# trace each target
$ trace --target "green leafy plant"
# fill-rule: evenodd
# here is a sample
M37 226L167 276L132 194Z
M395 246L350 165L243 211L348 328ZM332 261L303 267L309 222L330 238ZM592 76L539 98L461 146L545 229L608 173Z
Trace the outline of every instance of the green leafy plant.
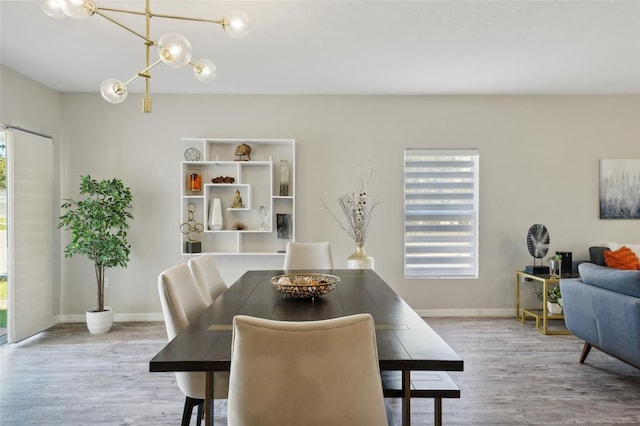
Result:
M66 246L64 252L66 257L71 257L76 254L84 255L94 262L97 285L97 312L104 311L104 287L105 269L113 267L126 267L129 261L130 247L127 238L128 222L134 218L130 211L132 207L132 195L130 189L124 186L121 180L117 179L97 181L87 175L81 176L80 195L84 198L78 201L67 199L63 200L62 209L66 211L60 218L59 228L71 231L71 240Z
M558 254L554 255L553 255L549 257L549 260L553 260L560 261L562 260L562 256Z
M561 305L562 305L561 292L560 288L558 285L557 287L553 287L548 289L547 292L547 301L553 303L557 303ZM539 300L543 300L543 293L541 289L539 289L535 291L535 292L538 297Z
M555 287L549 288L547 292L547 300L552 303L559 303L559 300L561 300L561 293L560 288L561 287L557 286Z

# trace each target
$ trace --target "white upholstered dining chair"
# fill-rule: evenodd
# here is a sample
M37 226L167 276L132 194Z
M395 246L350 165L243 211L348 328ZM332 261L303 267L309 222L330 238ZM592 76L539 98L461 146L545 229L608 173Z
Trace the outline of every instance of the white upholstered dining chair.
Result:
M188 260L188 265L205 298L209 305L228 288L227 287L218 269L213 255L205 254Z
M187 264L183 263L161 272L158 279L158 289L169 342L171 340L203 311L208 307L209 303L207 303ZM193 407L198 407L197 422L199 426L202 418L205 394L205 372L175 372L179 388L186 397L181 424L185 426L189 425L192 414ZM228 390L228 373L215 373L214 384L214 398L226 398Z
M300 270L305 269L309 270L320 269L333 269L333 260L331 250L331 246L329 242L289 242L286 250L283 269L288 270Z
M349 316L319 321L277 321L239 315L234 318L228 405L228 426L281 426L285 425L326 426L382 426L388 424L379 369L374 322L370 314L357 314Z

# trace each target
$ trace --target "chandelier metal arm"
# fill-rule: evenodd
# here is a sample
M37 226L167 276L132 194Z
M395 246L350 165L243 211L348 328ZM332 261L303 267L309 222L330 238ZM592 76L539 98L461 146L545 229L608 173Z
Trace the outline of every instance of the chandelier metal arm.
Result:
M148 71L163 61L160 59L148 66L144 69L138 72L137 74L127 81L123 83L126 87L127 86L132 82L139 77L146 77L144 78L151 77L147 73Z
M217 70L215 65L211 60L204 58L191 61L192 47L188 40L179 33L166 33L156 41L151 38L150 22L153 17L196 22L210 23L221 26L228 35L237 39L244 37L248 33L247 26L249 20L245 13L239 10L233 10L221 19L211 19L165 14L152 14L150 7L150 0L145 0L145 7L144 11L97 6L95 0L46 0L42 5L44 12L53 18L61 18L67 16L77 19L84 19L94 15L98 15L143 40L144 44L145 68L126 82L121 81L115 78L110 78L103 81L100 87L101 94L107 101L116 104L123 102L127 98L128 92L127 86L137 78L142 77L145 81L143 104L143 112L151 112L150 83L151 75L149 70L162 62L173 68L178 68L189 64L196 78L202 82L209 82L215 78ZM111 14L122 13L144 17L145 25L145 32L140 32L120 21ZM157 46L160 59L151 64L150 48Z
M225 24L224 19L215 20L209 19L197 18L182 16L164 14L160 14L150 13L150 17L166 18L171 19L186 20L196 22L205 22L223 25ZM146 14L145 12L129 10L113 8L101 7L95 7L94 11L98 10L103 11L115 12L140 15L144 16Z
M140 11L128 10L115 8L101 7L96 6L95 10L123 13L140 15L144 15L147 13Z
M164 18L169 19L184 20L194 22L200 22L211 23L223 26L223 27L227 25L224 19L217 19L219 20L210 19L198 18L174 15L162 14L156 14L149 11L149 18ZM145 12L137 11L113 8L100 7L96 7L93 11L101 16L106 18L120 26L133 32L131 29L127 28L122 24L118 22L116 22L114 18L108 17L104 14L99 12L104 11L132 14L144 16L148 13Z
M152 40L146 36L125 25L108 15L101 11L106 9L102 8L94 8L94 13L102 17L124 29L130 32L144 40L152 45L156 45L156 41ZM141 13L118 10L108 9L112 11L117 11L129 13L134 13L138 14L145 15L145 13Z
M151 17L166 18L180 20L184 20L196 22L204 22L217 24L223 26L225 25L224 19L220 20L215 20L199 18L186 17L182 16L167 15L161 14L153 14L152 12Z
M144 16L147 14L143 12L109 8L95 7L93 12L144 40L151 45L157 45L156 41L151 39L126 25L122 23L102 11L106 11L126 13ZM150 13L149 16L151 18L155 17L190 21L195 22L203 22L216 24L220 25L224 28L226 24L224 20L214 20L170 15L156 14Z

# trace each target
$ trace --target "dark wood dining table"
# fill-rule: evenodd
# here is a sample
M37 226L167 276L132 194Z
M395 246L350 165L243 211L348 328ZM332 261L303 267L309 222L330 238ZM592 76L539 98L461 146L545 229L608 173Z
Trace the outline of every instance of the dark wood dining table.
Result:
M286 272L281 270L248 271L208 307L204 312L151 359L149 366L150 372L202 371L207 373L205 411L206 425L213 426L213 381L214 371L230 371L232 329L233 316L241 314L276 320L297 321L321 320L359 313L371 313L375 322L380 370L401 371L403 396L402 411L403 426L410 426L410 371L463 371L464 362L460 357L374 270L343 269L313 272L329 273L340 277L340 283L334 290L323 296L312 299L295 299L286 297L272 287L271 278Z

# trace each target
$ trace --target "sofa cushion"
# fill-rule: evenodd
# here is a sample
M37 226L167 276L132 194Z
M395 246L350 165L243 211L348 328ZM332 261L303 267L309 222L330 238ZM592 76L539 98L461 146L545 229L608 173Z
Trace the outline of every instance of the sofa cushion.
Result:
M607 246L593 246L589 248L590 262L597 264L597 265L606 266L604 255L604 251L610 251L610 248Z
M606 266L619 269L632 270L640 270L640 261L636 255L628 247L624 246L619 249L614 251L608 251L604 252Z
M612 268L604 266L596 265L592 263L581 263L578 267L581 279L584 283L613 291L619 293L635 297L640 297L640 271L624 270Z

